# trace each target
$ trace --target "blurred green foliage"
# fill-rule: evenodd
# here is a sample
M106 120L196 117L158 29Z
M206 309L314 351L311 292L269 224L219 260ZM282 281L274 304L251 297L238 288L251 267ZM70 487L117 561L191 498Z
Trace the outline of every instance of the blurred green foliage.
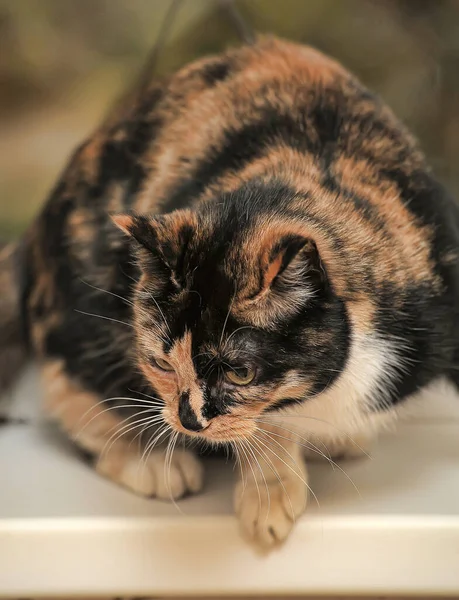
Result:
M22 231L38 209L72 149L97 123L106 108L133 79L154 43L170 0L0 0L0 234L12 236ZM437 174L459 195L459 78L459 0L238 0L239 9L256 30L270 32L316 46L339 59L371 88L378 91L420 139ZM183 0L158 65L158 73L170 71L203 54L219 52L229 44L238 43L238 36L233 23L215 0Z

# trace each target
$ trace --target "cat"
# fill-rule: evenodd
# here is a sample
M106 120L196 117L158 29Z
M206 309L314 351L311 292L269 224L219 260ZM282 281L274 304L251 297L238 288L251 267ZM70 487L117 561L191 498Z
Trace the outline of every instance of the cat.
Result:
M391 424L408 398L442 377L459 386L459 209L433 176L416 141L384 104L336 61L311 48L268 36L218 55L198 60L166 79L149 81L129 92L92 136L77 149L42 211L20 241L3 249L0 259L1 312L0 381L5 390L30 355L39 361L46 394L45 409L90 457L99 473L142 495L167 499L202 490L203 470L198 455L182 446L170 452L180 437L231 448L242 470L235 492L235 508L245 535L268 547L284 540L307 505L308 483L304 450L331 456L362 453L380 429ZM146 463L139 478L139 460Z

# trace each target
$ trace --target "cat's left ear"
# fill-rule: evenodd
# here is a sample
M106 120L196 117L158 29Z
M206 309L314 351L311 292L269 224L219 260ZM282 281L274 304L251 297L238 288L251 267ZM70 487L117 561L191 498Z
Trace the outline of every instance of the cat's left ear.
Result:
M325 270L316 244L312 239L298 235L285 235L265 254L265 261L263 283L263 291L279 292L305 285L312 290L317 290L323 287L327 279Z

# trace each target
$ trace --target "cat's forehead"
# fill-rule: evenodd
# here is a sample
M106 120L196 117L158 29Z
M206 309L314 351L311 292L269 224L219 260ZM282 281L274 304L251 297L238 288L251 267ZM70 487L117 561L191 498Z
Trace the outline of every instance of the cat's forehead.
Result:
M228 282L223 286L216 285L212 293L208 289L202 288L198 285L182 292L179 299L167 313L170 331L170 337L172 341L180 339L190 333L193 338L193 345L214 345L222 335L225 322L229 331L238 325L231 316L231 310L234 299L231 287ZM224 282L224 276L219 280Z

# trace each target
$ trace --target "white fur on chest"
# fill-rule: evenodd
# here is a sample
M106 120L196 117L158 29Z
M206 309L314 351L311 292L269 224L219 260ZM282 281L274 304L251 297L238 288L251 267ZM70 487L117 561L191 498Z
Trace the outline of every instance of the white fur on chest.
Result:
M393 424L397 415L396 409L389 407L383 411L372 411L371 406L376 400L383 401L391 386L403 368L403 361L395 344L373 335L354 334L346 368L330 388L323 393L300 404L287 409L278 417L283 426L293 429L306 438L317 438L330 441L334 441L351 436L373 437L379 430Z

